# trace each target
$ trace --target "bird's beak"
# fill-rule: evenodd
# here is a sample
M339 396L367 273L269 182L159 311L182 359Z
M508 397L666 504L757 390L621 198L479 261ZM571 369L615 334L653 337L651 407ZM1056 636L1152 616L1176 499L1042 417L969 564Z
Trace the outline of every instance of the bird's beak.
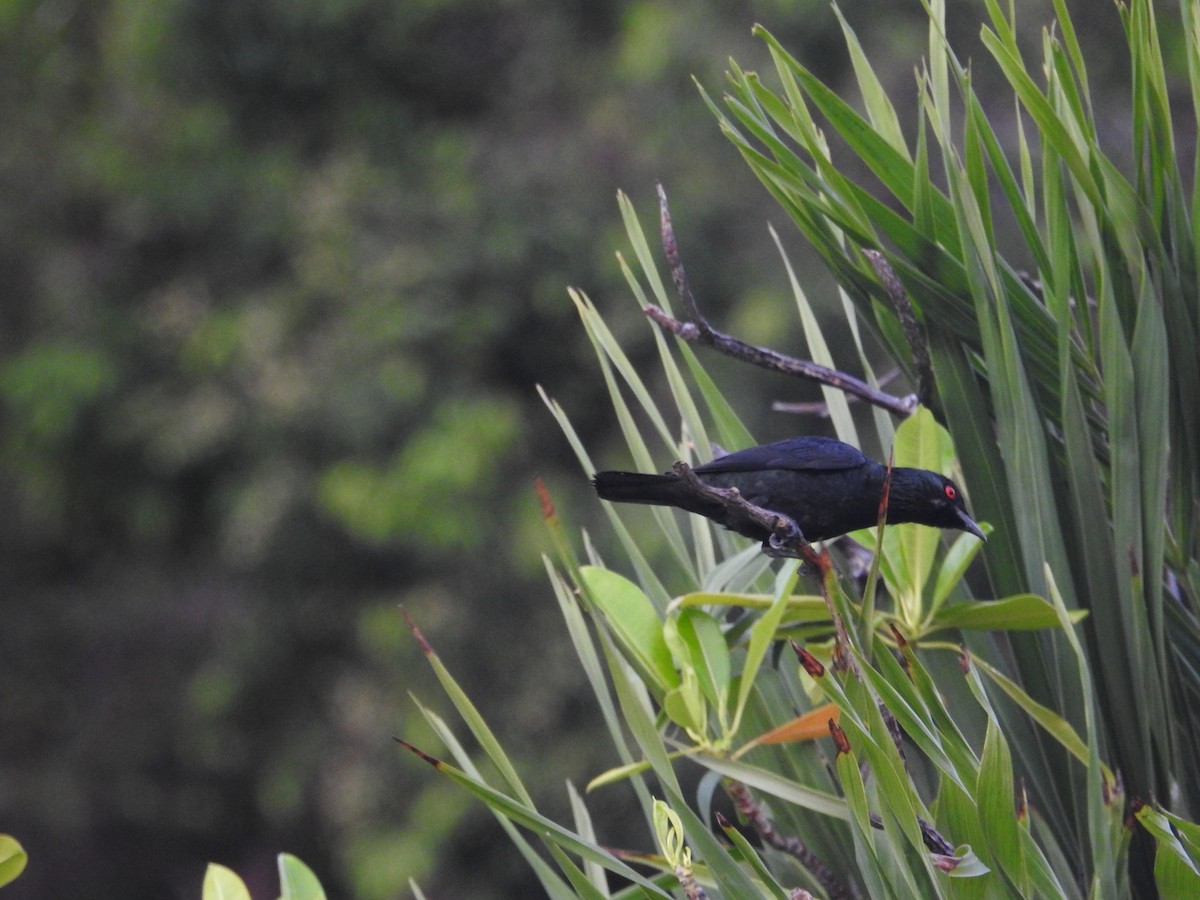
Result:
M956 512L962 524L962 529L972 534L985 542L987 537L977 524L971 518L964 510L956 508Z

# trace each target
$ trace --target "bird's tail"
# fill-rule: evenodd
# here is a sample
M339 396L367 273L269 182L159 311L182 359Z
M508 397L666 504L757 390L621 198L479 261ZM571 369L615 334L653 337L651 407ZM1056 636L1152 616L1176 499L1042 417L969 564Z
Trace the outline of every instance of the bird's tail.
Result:
M722 510L720 504L705 500L692 491L674 474L650 474L615 471L603 471L595 474L592 479L599 498L615 502L634 503L675 507L710 517L718 516Z
M592 482L600 498L614 502L637 503L655 505L677 505L685 494L679 478L672 474L648 474L617 471L605 471L594 474Z

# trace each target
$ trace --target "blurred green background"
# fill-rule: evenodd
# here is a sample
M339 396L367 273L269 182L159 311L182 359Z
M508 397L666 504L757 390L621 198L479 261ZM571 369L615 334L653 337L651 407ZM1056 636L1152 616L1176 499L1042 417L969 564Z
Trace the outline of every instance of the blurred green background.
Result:
M750 25L765 23L795 55L838 89L853 94L838 23L825 0L734 2L543 0L15 0L0 5L0 789L0 830L19 837L32 859L12 898L194 898L210 859L238 869L258 897L275 896L274 854L293 851L317 870L332 897L399 897L414 876L432 896L514 897L533 890L523 864L486 812L392 744L393 733L439 752L406 693L436 702L437 690L397 608L403 604L488 716L552 815L566 811L565 778L580 783L612 762L538 558L547 547L531 482L540 473L572 525L600 522L585 479L534 391L539 382L566 407L599 461L621 466L602 384L565 290L575 284L594 297L635 359L650 359L649 335L612 257L624 244L614 191L625 189L655 230L654 180L665 183L691 281L713 322L745 338L802 355L783 269L765 227L773 220L813 297L830 285L715 126L691 79L719 95L726 61L767 69ZM912 73L926 39L920 2L861 1L845 12L903 110L915 99ZM742 414L767 439L822 427L770 414L770 401L815 399L817 391L714 361ZM950 16L965 57L975 50L983 3L957 2ZM596 798L599 819L619 844L625 809L617 792ZM1078 24L1110 32L1121 24L1108 6ZM1047 19L1047 1L1022 14L1032 42Z

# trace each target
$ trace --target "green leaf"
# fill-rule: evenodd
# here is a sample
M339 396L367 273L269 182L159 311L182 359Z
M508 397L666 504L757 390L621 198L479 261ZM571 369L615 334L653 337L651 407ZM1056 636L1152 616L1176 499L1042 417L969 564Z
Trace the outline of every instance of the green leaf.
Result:
M1014 807L1015 799L1010 751L996 720L990 717L988 723L976 792L980 819L990 851L998 863L1018 886L1026 886L1022 893L1027 893L1027 886L1022 844Z
M524 801L533 804L531 799L515 767L483 716L424 637L416 632L427 660L431 666L443 690L451 700L455 708L504 779L510 789Z
M16 879L24 870L28 861L28 856L19 842L8 834L0 834L0 886L10 883Z
M786 567L779 573L775 598L767 611L752 627L745 660L739 686L731 733L736 733L739 726L759 669L775 636L798 580L800 567L798 563Z
M645 593L632 582L615 572L592 566L584 566L579 570L586 589L624 649L643 672L663 691L679 686L679 678L663 633L663 621Z
M994 683L1061 745L1081 762L1086 765L1089 758L1089 751L1086 743L1079 735L1070 722L1052 710L1034 700L1012 680L977 656L972 656L971 663L973 668L987 675ZM1107 776L1111 778L1111 773L1106 770Z
M1021 594L994 601L973 601L943 607L925 625L925 634L948 628L962 629L1019 631L1057 628L1060 621L1054 607L1042 597L1032 594ZM1079 622L1089 614L1086 610L1073 610L1069 615L1071 623Z
M435 768L486 804L489 808L565 850L634 882L650 891L650 896L669 897L666 893L607 851L589 842L521 802L496 790L486 783L443 761L435 761Z
M207 867L203 884L202 895L203 900L251 900L251 896L246 886L236 873L226 867L211 862Z
M719 624L712 616L700 609L687 608L680 611L678 616L669 618L664 628L665 639L680 664L690 664L699 678L699 684L710 704L723 715L727 705L731 668L729 651Z
M757 852L737 827L729 824L721 828L737 853L752 869L769 894L779 900L788 900L792 895L775 878Z
M584 800L573 783L568 780L567 785L568 795L574 819L576 831L583 839L593 843L598 843L590 813ZM585 861L583 869L590 883L603 896L607 896L607 881L602 867L591 861Z
M940 535L937 529L915 527L897 530L898 550L903 561L905 582L897 586L897 610L903 622L915 632L921 617L924 587L928 579L940 541ZM953 450L948 433L938 424L929 410L921 407L897 428L894 454L895 466L930 469L944 474L949 472L953 463Z
M1186 900L1200 895L1200 863L1195 854L1195 845L1189 848L1177 835L1174 822L1160 811L1148 805L1144 805L1134 814L1137 819L1156 840L1155 881L1162 897L1171 900Z
M543 858L510 819L497 810L492 810L492 814L537 876L548 897L552 900L567 900L572 897L569 887ZM470 756L443 719L421 703L411 692L410 697L435 733L470 777L483 781L482 777Z
M770 233L783 259L809 349L809 354L812 361L832 369L838 368L822 332L818 318L803 290L777 233L772 226ZM822 395L838 438L855 446L860 446L846 393L830 386L822 385Z
M325 900L325 894L318 879L308 866L294 856L284 853L277 857L281 889L281 900Z
M663 695L662 704L663 710L671 720L685 729L697 741L708 741L707 712L703 690L696 672L689 664L684 664L681 670L680 684Z
M936 613L961 581L973 560L984 547L984 543L980 541L972 535L964 533L959 535L953 540L938 569L930 603L930 610L932 614ZM981 527L985 534L989 534L991 528L984 523Z
M700 753L690 757L697 763L725 777L737 780L764 793L809 810L842 820L849 818L845 800L837 796L801 783L772 770L725 758Z

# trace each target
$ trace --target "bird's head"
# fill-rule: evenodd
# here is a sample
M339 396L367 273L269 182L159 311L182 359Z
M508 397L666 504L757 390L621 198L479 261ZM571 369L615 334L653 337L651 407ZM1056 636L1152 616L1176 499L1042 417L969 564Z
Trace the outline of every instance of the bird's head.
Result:
M923 469L895 468L892 472L888 506L888 519L889 523L912 522L940 528L963 530L985 541L986 536L967 511L961 490L953 481L935 472Z

